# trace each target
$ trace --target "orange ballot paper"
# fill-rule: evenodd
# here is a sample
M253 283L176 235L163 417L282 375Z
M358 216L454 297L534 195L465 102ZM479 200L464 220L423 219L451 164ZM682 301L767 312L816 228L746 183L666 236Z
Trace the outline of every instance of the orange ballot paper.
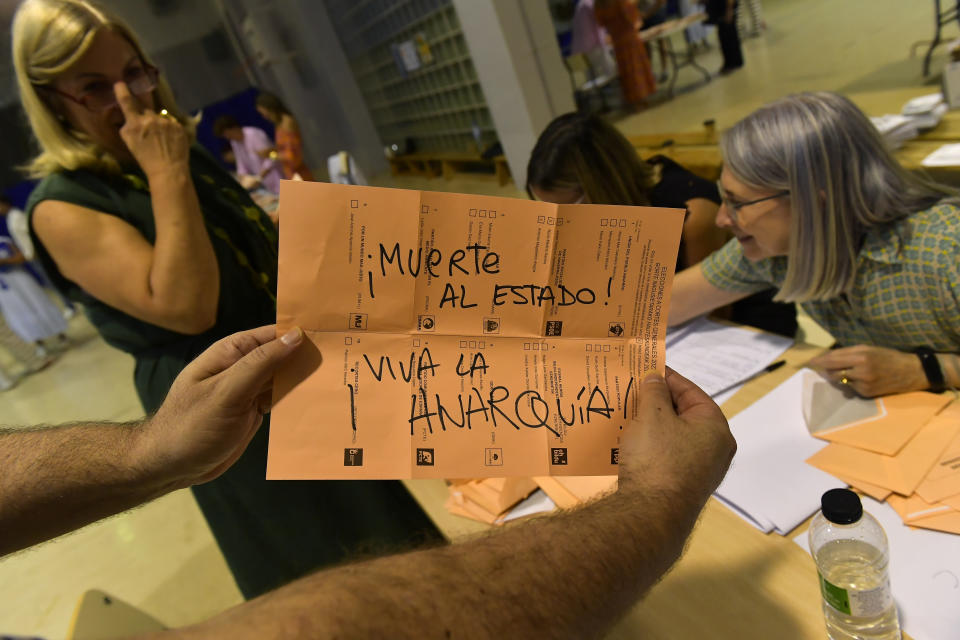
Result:
M558 205L517 199L304 182L282 183L277 331L300 325L309 341L275 378L267 473L269 479L386 479L616 474L620 433L635 411L637 387L646 371L663 371L666 313L684 216L681 210L597 205Z

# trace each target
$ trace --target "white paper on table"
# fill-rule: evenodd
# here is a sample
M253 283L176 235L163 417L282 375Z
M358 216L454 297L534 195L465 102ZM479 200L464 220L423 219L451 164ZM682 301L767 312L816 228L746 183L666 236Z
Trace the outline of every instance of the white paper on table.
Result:
M915 115L929 112L945 101L942 91L921 96L915 97L905 103L901 111L903 115Z
M960 144L954 143L943 145L924 158L921 165L929 167L954 166L960 165Z
M899 612L902 629L916 640L960 640L960 536L931 530L912 529L904 524L898 514L888 505L862 495L864 509L876 518L884 528L889 542L890 556L889 570L892 590ZM795 542L809 552L806 532L794 537Z
M948 105L945 103L940 103L928 112L914 115L907 116L911 121L914 127L918 130L926 130L936 127L940 122L948 110Z
M774 529L774 524L758 515L755 517L748 514L735 505L726 500L718 494L714 494L713 497L739 517L764 533L768 533Z
M777 532L784 536L819 509L821 493L833 488L842 488L848 485L828 474L807 464L805 460L828 444L811 436L807 428L802 409L803 380L811 371L804 368L775 389L730 420L731 431L737 442L738 449L725 478L715 493L758 522L770 521Z
M691 322L668 331L666 338L666 364L713 396L726 388L760 372L794 343L792 339L759 331L724 325L701 317Z
M537 489L533 493L510 510L503 518L503 522L508 522L515 519L539 513L549 512L555 510L556 506L552 499L541 489Z
M925 125L931 117L931 114L920 116L906 116L898 114L886 114L882 116L869 118L871 122L891 147L895 149L901 147L905 141L910 140L918 136L921 125ZM923 120L914 120L921 117Z

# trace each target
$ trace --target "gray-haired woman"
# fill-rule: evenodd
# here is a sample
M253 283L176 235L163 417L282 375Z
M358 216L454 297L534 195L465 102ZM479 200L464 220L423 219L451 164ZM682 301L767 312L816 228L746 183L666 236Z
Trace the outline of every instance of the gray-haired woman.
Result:
M677 324L774 284L778 289L777 300L798 303L843 346L810 362L836 382L870 397L889 393L960 386L960 247L960 199L955 191L904 170L886 149L879 134L859 109L843 96L826 92L792 95L762 107L732 127L720 140L725 164L719 183L723 204L717 213L717 224L731 229L736 238L694 267L682 271L674 281L669 323Z

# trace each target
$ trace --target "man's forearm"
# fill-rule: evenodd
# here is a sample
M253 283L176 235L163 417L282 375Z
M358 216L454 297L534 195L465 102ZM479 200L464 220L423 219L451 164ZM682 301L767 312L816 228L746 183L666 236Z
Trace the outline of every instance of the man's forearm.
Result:
M147 472L131 461L141 423L122 424L78 424L69 426L32 429L0 429L0 556L57 536L160 496L172 489L156 473Z
M667 492L641 491L621 492L574 511L513 526L468 542L350 565L318 573L229 611L201 625L178 631L180 638L232 638L371 637L411 638L504 637L571 638L600 636L634 604L677 559L707 497L696 491L685 493L678 489Z

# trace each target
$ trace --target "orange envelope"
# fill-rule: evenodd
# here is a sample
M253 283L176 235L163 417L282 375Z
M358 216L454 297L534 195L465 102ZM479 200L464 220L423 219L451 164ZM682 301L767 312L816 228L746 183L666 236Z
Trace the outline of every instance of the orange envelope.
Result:
M454 493L451 487L451 494L445 502L444 506L446 510L455 515L492 525L496 522L498 515L485 510L480 506L473 502L464 498L461 494Z
M570 508L597 498L604 494L616 489L618 482L618 476L563 476L551 477L550 476L533 478L545 493L561 508Z
M901 496L893 495L888 499L888 502L907 524L914 525L916 521L936 516L949 514L955 510L948 505L940 503L930 503L915 494L906 498Z
M620 433L635 411L638 382L647 371L663 370L667 307L684 216L681 210L597 205L558 205L521 199L288 181L282 182L277 332L301 326L307 342L276 375L267 467L267 479L338 479L471 478L617 474Z
M960 512L955 511L951 513L939 515L914 521L909 524L911 526L941 531L947 533L960 534Z
M817 438L893 456L926 424L953 399L950 395L925 392L911 392L872 399L876 406L877 415L872 417L817 432L813 434Z
M889 490L866 482L861 480L856 480L842 474L832 473L838 479L848 484L851 488L871 497L878 501L883 502L893 493Z
M922 500L918 502L914 496L907 498L893 495L888 501L891 506L904 520L910 526L942 531L949 533L960 534L960 512L952 509L943 509L944 505L931 505ZM925 515L925 517L916 517L919 515Z
M940 504L945 504L958 511L960 511L960 495L955 495L939 500Z
M935 502L949 496L960 494L960 435L959 433L949 445L928 474L915 491L926 500L930 502Z
M525 498L531 493L537 489L537 484L530 478L487 478L489 479L473 480L457 485L452 485L463 494L465 498L479 505L492 514L500 515Z
M830 444L809 458L808 463L828 473L846 476L906 495L911 495L960 429L960 404L954 404L943 411L925 426L894 457L841 444Z

